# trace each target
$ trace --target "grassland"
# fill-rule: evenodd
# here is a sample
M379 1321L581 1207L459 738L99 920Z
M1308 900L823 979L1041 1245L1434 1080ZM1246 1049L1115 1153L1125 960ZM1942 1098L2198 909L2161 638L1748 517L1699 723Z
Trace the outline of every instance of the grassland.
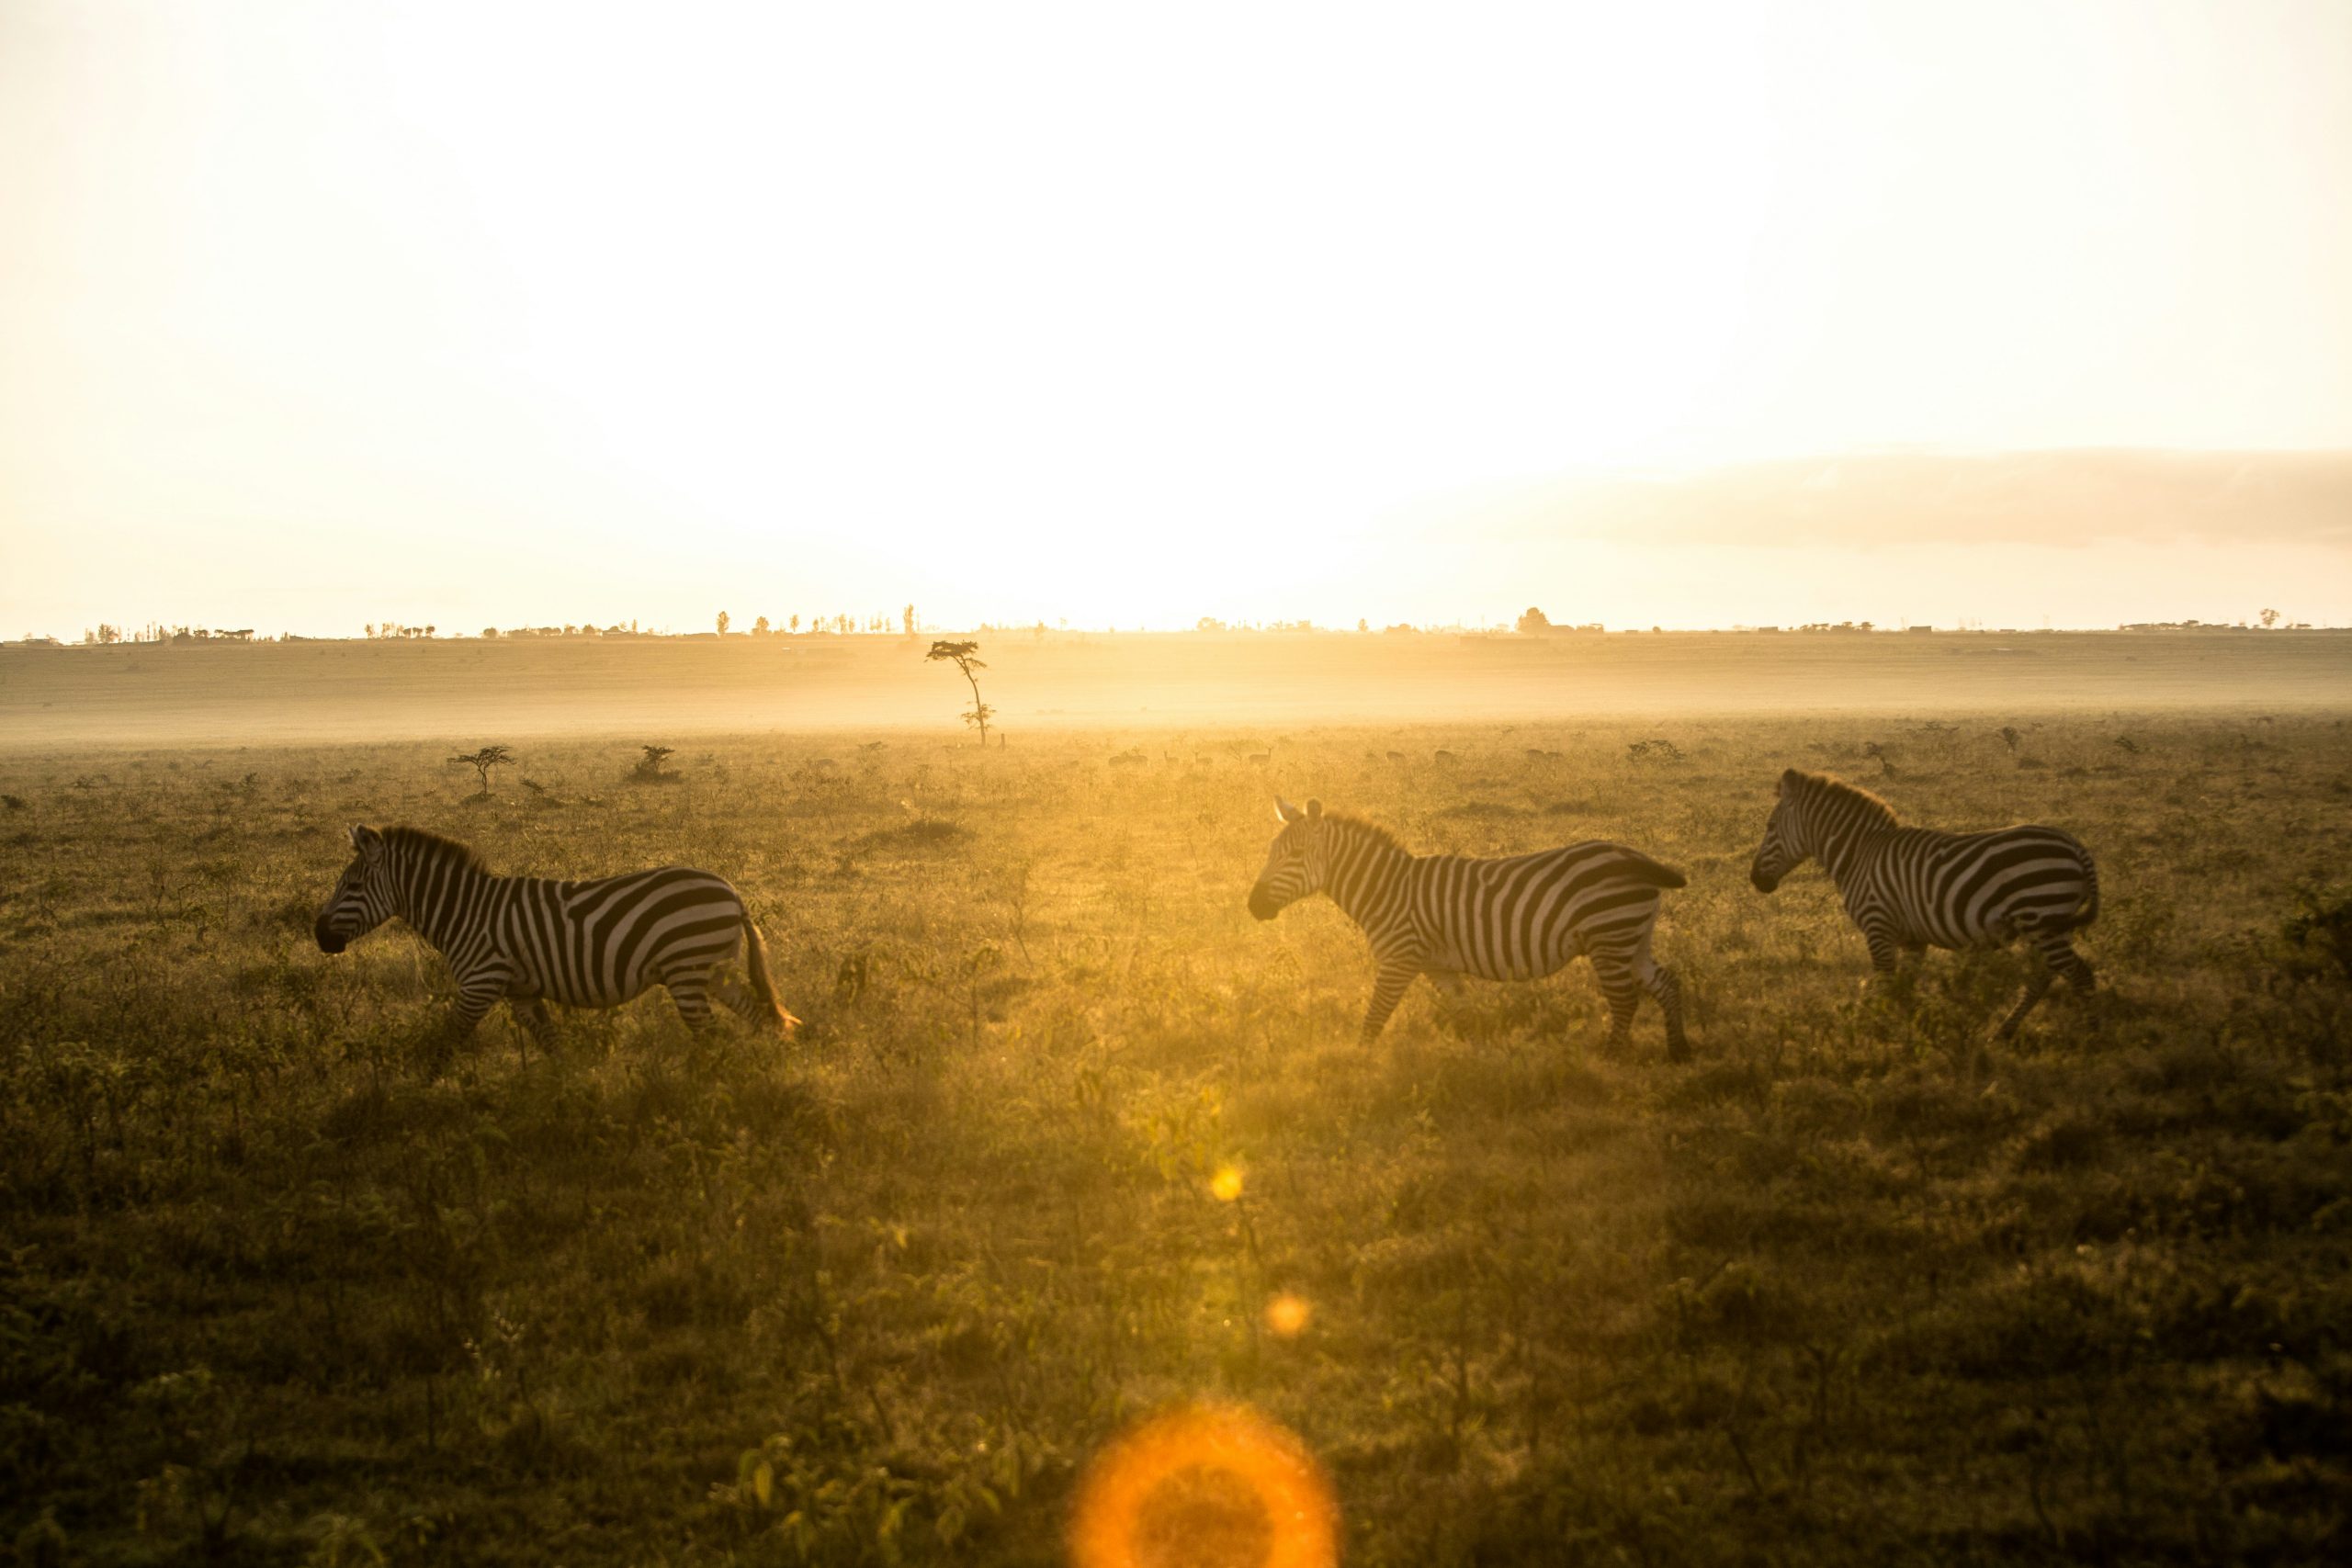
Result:
M674 784L628 783L633 737L530 742L485 799L440 744L13 750L0 764L0 1532L23 1562L1050 1562L1078 1467L1134 1416L1184 1396L1245 1399L1301 1433L1338 1486L1352 1563L2342 1561L2352 1487L2352 1020L2341 880L2352 838L2352 731L2334 711L2062 713L2017 694L2015 753L1989 721L1824 716L1026 734L1004 752L890 733L714 736L680 748ZM394 930L329 960L309 931L354 821L413 821L470 840L501 869L582 874L685 860L735 878L760 916L800 1038L685 1034L662 999L565 1018L550 1054L501 1015L437 1082L413 1064L449 991L437 960ZM1374 1050L1353 1043L1370 968L1353 930L1320 901L1259 926L1242 904L1273 828L1267 784L1385 820L1416 847L1492 853L1609 835L1684 868L1659 939L1692 998L1696 1060L1667 1066L1654 1009L1615 1055L1589 976L1411 998ZM2021 963L1938 955L1912 987L1866 998L1862 952L1816 872L1763 899L1744 878L1779 767L1794 762L1876 778L1867 744L1893 758L1881 786L1909 818L1962 827L2040 818L2075 830L2101 857L2106 911L2083 945L2108 986L2090 1004L2053 1000L2012 1046L1986 1040ZM1313 1311L1295 1337L1262 1321L1284 1292Z
M1534 637L1326 634L1163 635L987 634L983 686L1012 743L1066 730L1159 732L1172 726L1555 721L1568 714L1624 718L1744 713L2001 715L2044 711L2337 711L2352 702L2352 633L1779 634L1685 633ZM670 742L684 735L916 728L933 734L960 701L953 676L921 657L927 643L886 636L328 642L0 649L0 743L26 747L301 743L321 740L561 738L628 730Z

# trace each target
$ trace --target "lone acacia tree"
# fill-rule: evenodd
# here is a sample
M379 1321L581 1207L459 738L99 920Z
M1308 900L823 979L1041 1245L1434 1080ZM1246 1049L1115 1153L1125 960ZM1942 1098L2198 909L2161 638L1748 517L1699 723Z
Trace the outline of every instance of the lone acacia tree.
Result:
M490 792L490 773L494 767L512 764L513 760L509 749L503 745L487 745L474 753L453 755L449 761L473 766L481 776L481 795L487 796Z
M977 725L980 744L985 748L989 716L996 711L982 701L974 671L988 667L977 655L978 644L976 640L934 640L925 657L927 661L949 661L955 663L972 688L973 706L963 715L967 725Z

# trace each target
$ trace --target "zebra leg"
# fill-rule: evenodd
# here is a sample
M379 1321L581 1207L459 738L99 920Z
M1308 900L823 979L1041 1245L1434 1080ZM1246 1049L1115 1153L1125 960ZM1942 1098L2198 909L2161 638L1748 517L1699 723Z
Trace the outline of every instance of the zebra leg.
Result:
M1671 969L1655 961L1651 946L1655 925L1645 925L1639 931L1630 953L1625 958L1606 964L1596 954L1596 974L1603 976L1604 995L1608 994L1607 968L1622 963L1635 982L1657 1000L1665 1016L1668 1061L1687 1061L1689 1054L1683 1021L1679 978ZM1626 1038L1622 1031L1611 1036L1616 1039Z
M762 1007L752 994L729 976L718 977L710 987L710 994L728 1009L749 1024L759 1025L774 1030L776 1024L775 1009Z
M1679 979L1671 969L1657 963L1645 952L1634 970L1645 989L1658 1001L1665 1017L1667 1034L1667 1055L1669 1062L1687 1062L1690 1054L1685 1032Z
M437 1077L446 1069L457 1048L472 1038L489 1010L504 992L503 976L462 981L458 996L444 1026L427 1043L423 1054L429 1077Z
M709 977L706 973L696 972L669 976L663 982L682 1019L690 1030L699 1033L707 1029L714 1021L708 998Z
M489 1010L503 994L503 981L501 977L487 984L478 982L462 986L447 1023L447 1035L450 1044L460 1043L471 1038Z
M1874 926L1865 928L1864 935L1873 973L1866 985L1866 992L1872 999L1884 1000L1894 996L1905 977L1899 958L1903 950L1890 933Z
M1645 983L1633 964L1613 956L1604 960L1596 954L1595 972L1611 1013L1611 1023L1608 1042L1611 1047L1629 1045L1632 1027Z
M554 1045L555 1025L543 998L533 996L526 998L510 998L510 1007L531 1038L544 1051L552 1052Z
M1362 1043L1367 1047L1376 1041L1396 1008L1419 973L1419 967L1408 964L1382 964L1376 972L1374 988L1367 1007L1361 1036Z
M2024 1018L2049 991L2057 976L2046 959L2031 971L2023 998L1996 1032L1996 1038L2006 1041L2014 1038Z

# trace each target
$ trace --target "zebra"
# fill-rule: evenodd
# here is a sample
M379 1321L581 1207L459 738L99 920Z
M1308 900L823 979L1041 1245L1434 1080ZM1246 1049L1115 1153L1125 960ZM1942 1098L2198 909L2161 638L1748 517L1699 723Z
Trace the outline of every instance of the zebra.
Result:
M379 831L361 824L349 829L354 857L314 921L319 949L333 955L392 917L402 919L446 958L459 989L443 1049L469 1038L494 1002L506 998L535 1038L546 1041L552 1028L545 1000L586 1007L616 1007L659 984L665 987L685 1024L698 1031L711 1022L710 992L748 1020L790 1034L799 1022L778 1001L766 968L764 944L734 887L714 874L678 865L587 882L492 874L466 844L406 825ZM740 929L753 1001L743 1000L731 982L713 982L734 952Z
M1499 860L1412 854L1384 829L1341 814L1326 815L1317 799L1302 808L1277 798L1281 829L1248 899L1251 914L1266 921L1303 897L1324 892L1366 933L1375 960L1374 987L1363 1021L1362 1043L1374 1043L1412 982L1424 973L1450 983L1464 975L1493 980L1532 980L1554 974L1580 954L1590 958L1611 1016L1611 1044L1626 1044L1643 990L1657 998L1665 1014L1668 1060L1688 1059L1679 981L1649 951L1661 891L1685 886L1684 876L1630 848L1596 840Z
M2071 934L2090 924L2098 912L2099 888L2093 858L2077 839L2062 829L2031 824L1969 835L1900 826L1893 808L1877 795L1832 775L1786 769L1750 873L1752 884L1766 895L1809 856L1820 859L1864 940L1879 976L1894 975L1899 953L1917 959L1930 946L1951 949L2006 945L2023 936L2040 956L2021 1000L1997 1030L1998 1039L2013 1038L2025 1017L2062 976L2078 992L2087 993L2094 983L2092 967L2071 947Z

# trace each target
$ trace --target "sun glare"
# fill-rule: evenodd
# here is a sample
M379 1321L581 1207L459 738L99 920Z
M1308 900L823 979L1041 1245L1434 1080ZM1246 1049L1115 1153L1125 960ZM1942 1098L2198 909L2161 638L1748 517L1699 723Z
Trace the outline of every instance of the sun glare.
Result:
M2341 7L2253 25L2137 6L1516 6L1441 15L1323 6L1188 9L1181 23L1102 6L934 7L912 23L860 8L721 6L650 27L637 10L461 6L95 7L0 6L0 182L11 190L10 283L0 300L0 615L137 622L201 594L226 621L345 635L364 620L704 623L722 583L762 584L769 612L921 607L938 622L1186 627L1198 617L1443 622L1498 611L1504 583L1563 597L1594 574L1575 549L1464 545L1452 496L1577 473L1928 444L1948 450L2338 446L2352 439L2352 53ZM1839 546L1694 571L1670 541L1634 551L1663 582L1592 610L1612 623L1693 624L1677 581L1738 578L1706 617L1800 620L1779 601L1847 575L1832 619L1922 574ZM1553 543L1610 520L1605 509L1545 518ZM395 536L404 547L352 573L351 541ZM2202 588L2200 563L2174 559L2167 584Z
M1082 1483L1069 1535L1073 1568L1330 1568L1338 1562L1338 1508L1329 1485L1309 1452L1295 1435L1244 1406L1223 1404L1188 1405L1156 1416L1118 1438L1098 1456Z

